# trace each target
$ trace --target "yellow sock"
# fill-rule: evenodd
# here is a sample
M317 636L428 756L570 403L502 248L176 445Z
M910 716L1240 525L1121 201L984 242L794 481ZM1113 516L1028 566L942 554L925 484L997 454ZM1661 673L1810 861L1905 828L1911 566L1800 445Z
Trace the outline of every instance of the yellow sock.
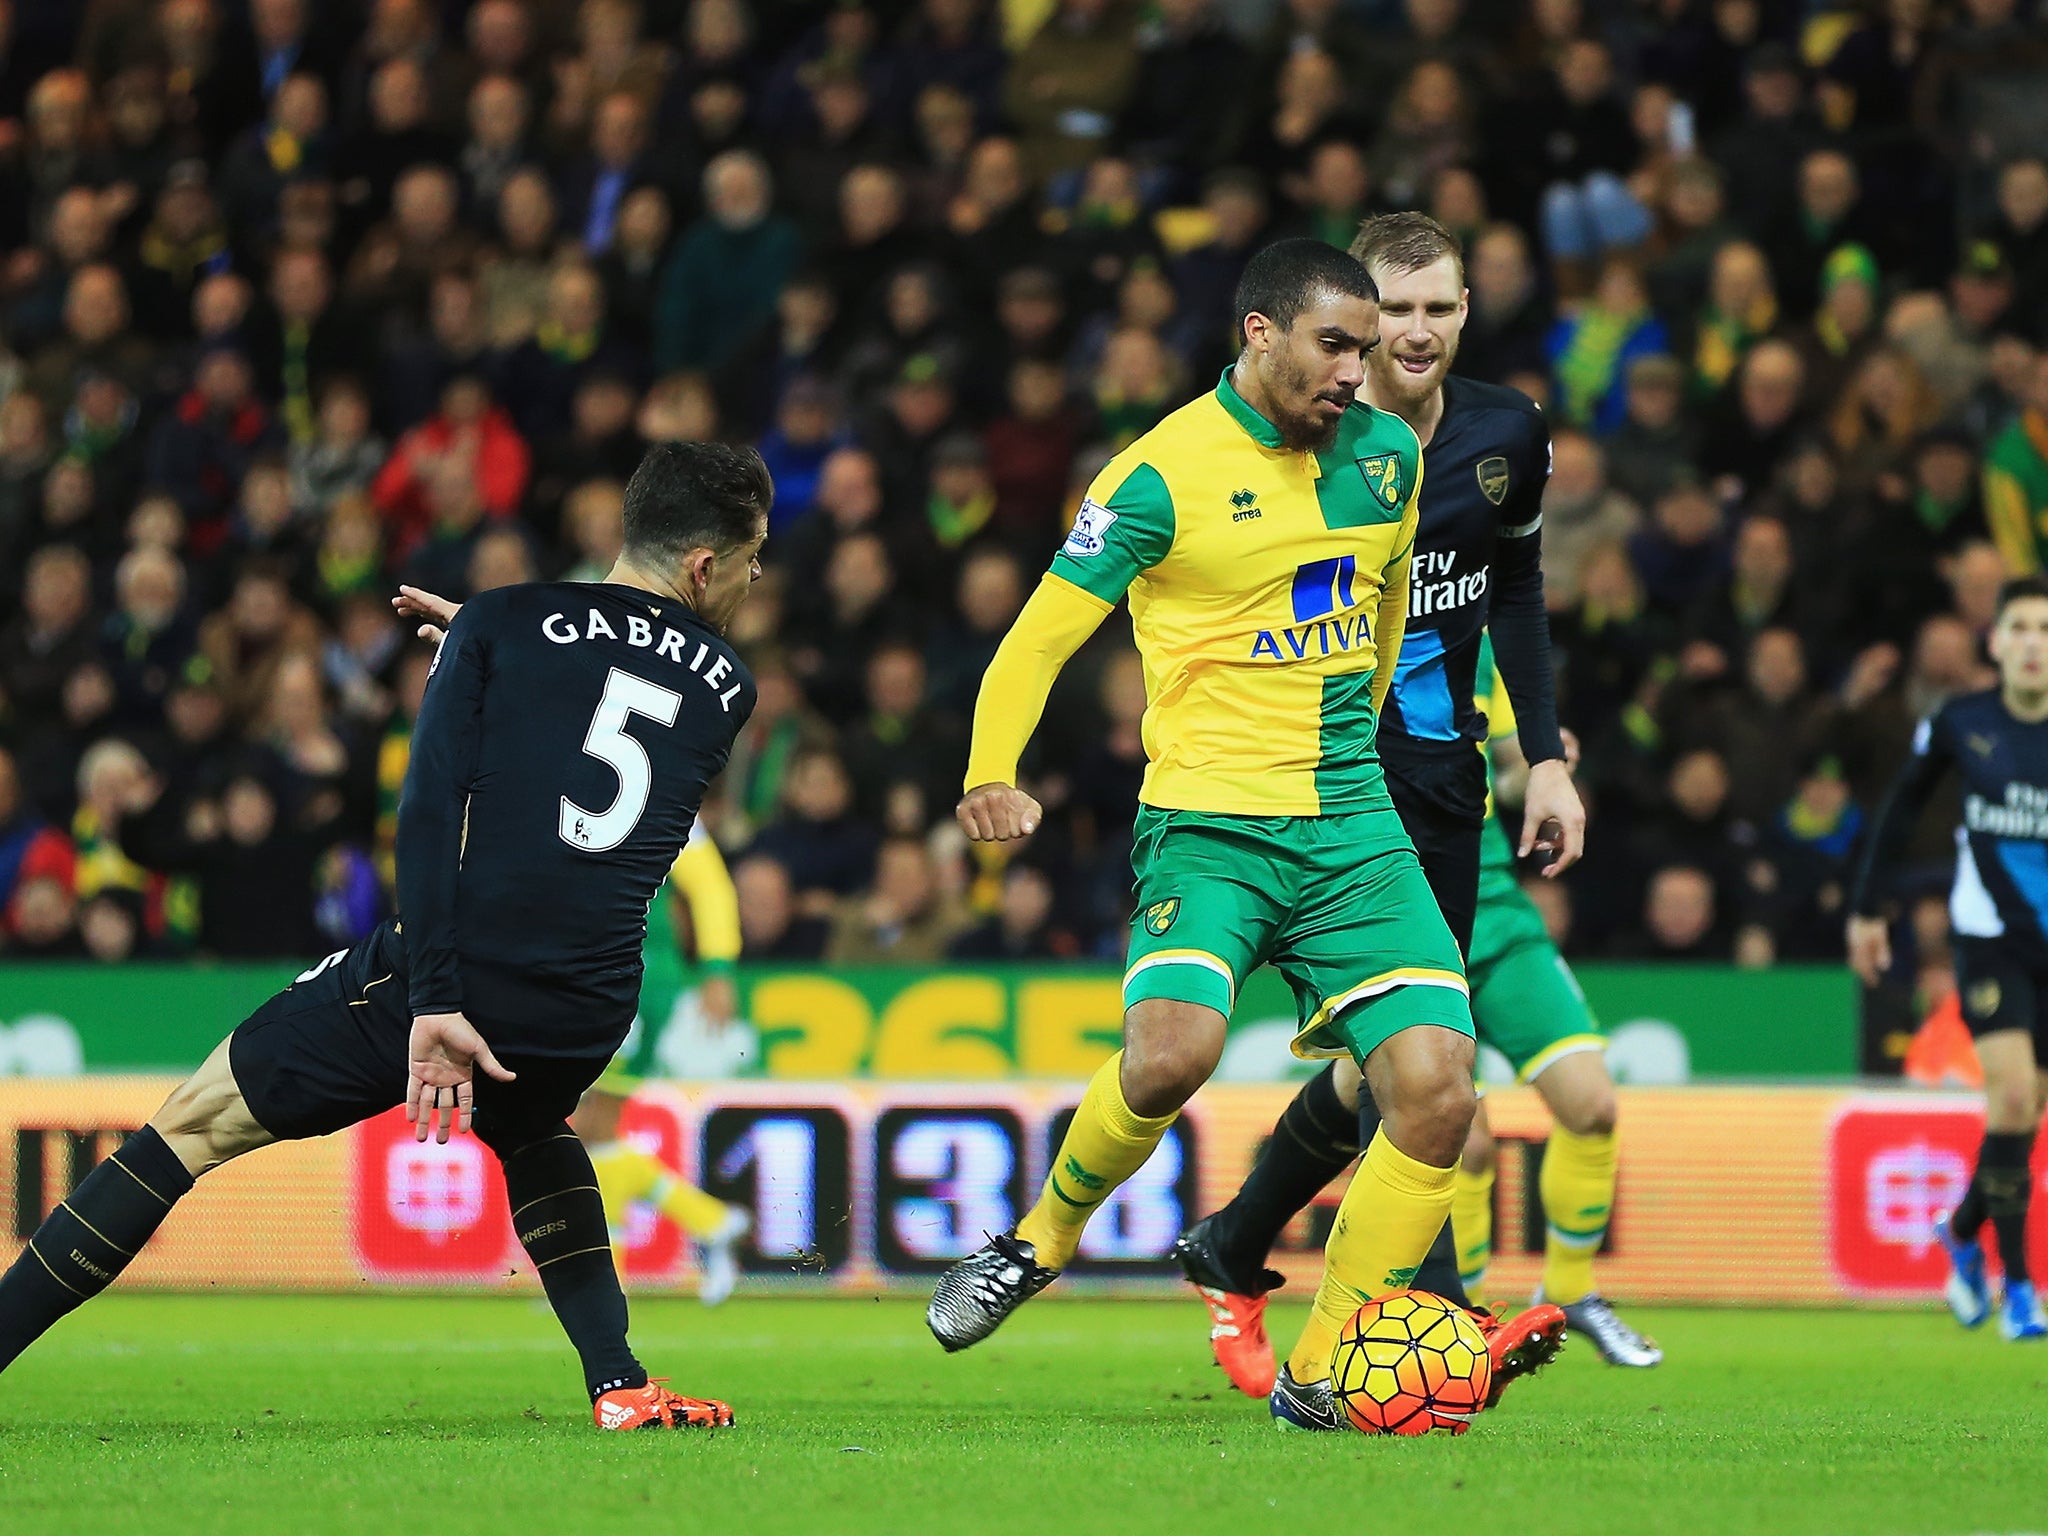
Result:
M1451 1207L1451 1218L1461 1280L1469 1293L1476 1293L1490 1263L1493 1245L1493 1197L1496 1174L1491 1167L1481 1170L1468 1169L1461 1163L1454 1173Z
M1070 1262L1089 1216L1113 1190L1143 1166L1178 1113L1156 1118L1139 1117L1125 1102L1120 1085L1121 1050L1096 1071L1066 1133L1038 1202L1017 1225L1018 1237L1033 1244L1038 1265L1060 1270Z
M1450 1211L1454 1170L1435 1167L1407 1156L1391 1143L1383 1128L1376 1132L1342 1200L1326 1249L1325 1271L1309 1319L1288 1363L1295 1380L1306 1383L1327 1379L1338 1333L1357 1308L1374 1297L1409 1286Z
M700 1240L707 1239L719 1232L726 1221L730 1210L728 1205L697 1187L675 1179L660 1196L659 1205L664 1214L674 1220L692 1237Z
M1554 1126L1544 1156L1538 1185L1547 1222L1543 1287L1545 1300L1561 1305L1579 1301L1594 1289L1593 1260L1606 1234L1616 1187L1618 1138L1615 1132L1583 1137Z

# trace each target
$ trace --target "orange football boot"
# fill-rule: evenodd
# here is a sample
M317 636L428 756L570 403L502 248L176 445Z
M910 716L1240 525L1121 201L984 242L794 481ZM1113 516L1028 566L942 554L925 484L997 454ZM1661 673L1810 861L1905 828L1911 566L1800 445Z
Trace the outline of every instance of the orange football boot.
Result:
M1486 1339L1493 1364L1492 1381L1485 1407L1496 1407L1508 1385L1523 1376L1534 1373L1554 1360L1566 1341L1566 1315L1560 1307L1543 1302L1511 1316L1501 1313L1474 1311L1482 1334Z
M1210 1342L1214 1359L1237 1390L1255 1398L1267 1398L1273 1391L1277 1377L1274 1351L1264 1323L1268 1297L1283 1281L1276 1271L1260 1270L1261 1290L1248 1292L1233 1289L1209 1241L1209 1219L1205 1219L1179 1238L1172 1252L1211 1315Z
M594 1422L599 1429L610 1431L697 1427L730 1427L734 1422L733 1410L723 1402L685 1397L666 1390L666 1378L655 1378L641 1388L617 1388L600 1395L593 1404Z

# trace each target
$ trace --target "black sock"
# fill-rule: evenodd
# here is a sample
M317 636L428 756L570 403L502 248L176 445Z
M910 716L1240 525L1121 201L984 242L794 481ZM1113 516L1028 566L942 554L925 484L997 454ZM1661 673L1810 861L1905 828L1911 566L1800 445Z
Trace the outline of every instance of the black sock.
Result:
M603 1206L592 1164L580 1139L564 1123L560 1129L503 1156L508 1196L520 1242L536 1266L552 1309L579 1355L592 1400L613 1388L645 1386L649 1377L627 1344L628 1307L613 1261Z
M1991 1133L1987 1133L1980 1147L1975 1167L1965 1193L1952 1212L1949 1220L1950 1230L1956 1240L1963 1243L1978 1242L1987 1216L1980 1174L1988 1158L1988 1148Z
M2034 1141L2033 1132L1986 1133L1982 1156L1973 1184L1981 1186L1984 1209L1993 1226L2008 1285L2029 1280L2025 1242L2026 1219L2031 1196L2030 1163Z
M1456 1245L1451 1223L1448 1217L1433 1242L1413 1282L1413 1288L1437 1295L1466 1310L1473 1308L1463 1284L1458 1268ZM1383 1119L1368 1088L1361 1084L1357 1131L1360 1146L1368 1146L1381 1125Z
M1249 1292L1266 1288L1256 1282L1281 1229L1357 1156L1360 1148L1351 1138L1353 1118L1334 1091L1334 1064L1313 1077L1288 1104L1253 1169L1229 1204L1210 1218L1211 1243L1233 1286Z
M106 1288L155 1232L177 1200L193 1187L193 1178L154 1128L145 1126L88 1175L43 1222L0 1282L0 1371L62 1317ZM39 1198L40 1192L16 1191L16 1198Z

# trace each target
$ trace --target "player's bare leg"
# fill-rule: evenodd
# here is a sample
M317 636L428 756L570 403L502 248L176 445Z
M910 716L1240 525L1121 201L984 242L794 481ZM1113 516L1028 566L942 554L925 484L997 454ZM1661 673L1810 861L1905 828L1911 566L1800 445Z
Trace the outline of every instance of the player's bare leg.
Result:
M1624 1322L1594 1286L1593 1267L1609 1223L1617 1174L1616 1095L1603 1052L1592 1049L1561 1055L1540 1071L1533 1083L1554 1118L1541 1175L1540 1193L1546 1218L1545 1276L1536 1298L1562 1306L1571 1329L1590 1340L1607 1363L1634 1368L1654 1367L1664 1359L1660 1346Z
M1010 1233L992 1234L986 1246L956 1263L941 1276L928 1307L927 1326L950 1353L986 1339L1019 1306L1051 1284L1072 1257L1090 1215L1113 1190L1142 1166L1188 1099L1209 1079L1221 1058L1228 1023L1223 1013L1205 1005L1148 997L1132 1004L1125 1014L1124 1047L1094 1075L1055 1158L1039 1200Z
M1346 1190L1325 1249L1324 1272L1300 1338L1278 1374L1268 1408L1280 1428L1328 1430L1343 1423L1330 1382L1331 1356L1343 1325L1363 1302L1415 1283L1423 1259L1448 1222L1453 1168L1467 1135L1476 1100L1473 1079L1475 1043L1472 1034L1446 1025L1421 1021L1399 1028L1372 1048L1364 1063L1367 1093L1384 1114Z
M1228 1207L1196 1224L1176 1243L1176 1257L1210 1313L1211 1352L1235 1388L1250 1395L1267 1395L1276 1381L1276 1363L1264 1320L1270 1293L1281 1284L1281 1276L1269 1269L1246 1270L1249 1263L1262 1263L1272 1238L1316 1190L1296 1200L1257 1188L1260 1173L1276 1174L1267 1162L1276 1150L1271 1144L1258 1169ZM1298 1195L1312 1182L1317 1190L1344 1169L1380 1124L1376 1112L1363 1111L1362 1074L1354 1062L1342 1057L1304 1088L1289 1105L1273 1133L1281 1160L1304 1165L1277 1170L1277 1180ZM1444 1224L1414 1283L1473 1311L1494 1355L1495 1385L1489 1405L1515 1380L1550 1363L1564 1344L1567 1323L1561 1309L1545 1303L1511 1314L1498 1314L1471 1303L1461 1283L1452 1223ZM1493 1142L1479 1101L1458 1176L1464 1178L1465 1159L1478 1147L1491 1162Z
M232 1073L227 1041L220 1043L197 1072L174 1091L147 1124L80 1183L44 1221L0 1282L0 1370L64 1316L100 1293L122 1272L200 1175L273 1139L250 1114Z

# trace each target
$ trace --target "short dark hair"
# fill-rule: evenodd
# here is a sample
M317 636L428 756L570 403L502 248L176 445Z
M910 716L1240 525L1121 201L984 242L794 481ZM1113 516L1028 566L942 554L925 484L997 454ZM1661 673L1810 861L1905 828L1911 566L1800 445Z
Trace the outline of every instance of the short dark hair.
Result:
M658 442L648 449L624 490L624 553L635 562L663 572L674 567L693 549L708 547L721 555L752 541L773 502L773 482L760 454L750 447L691 441Z
M1394 276L1416 272L1447 256L1452 258L1462 284L1464 275L1462 244L1448 228L1426 214L1410 210L1376 215L1365 220L1351 243L1350 254L1371 270L1377 267Z
M1256 312L1283 329L1290 329L1298 315L1321 297L1332 294L1378 301L1378 290L1363 264L1347 253L1316 239L1304 237L1280 240L1261 249L1250 258L1236 288L1234 304L1238 343L1243 347L1245 318Z
M2018 601L2030 599L2048 599L2048 579L2038 576L2024 576L2008 580L2002 587L1999 594L1998 611L2001 616L2007 607Z

